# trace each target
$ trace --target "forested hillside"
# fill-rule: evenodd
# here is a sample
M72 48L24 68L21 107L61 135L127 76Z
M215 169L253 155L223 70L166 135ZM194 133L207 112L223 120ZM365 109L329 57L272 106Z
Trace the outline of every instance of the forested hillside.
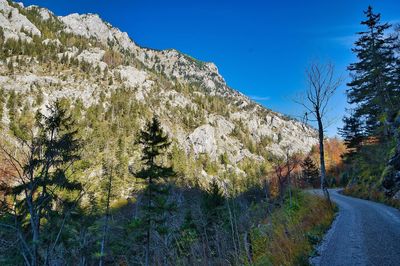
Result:
M302 161L317 142L316 131L310 126L265 108L227 85L214 64L202 62L175 50L154 50L138 46L128 36L93 14L58 17L46 9L0 0L0 230L0 265L230 265L282 263L289 264L305 263L315 244L333 219L333 210L325 201L298 191L296 187L318 184L316 164L310 160L308 166L314 169L306 179L300 167ZM285 243L287 251L280 250L278 243Z
M349 151L344 156L346 170L342 177L349 180L349 184L346 190L348 194L390 203L399 206L400 194L400 87L399 28L381 21L381 16L370 7L365 12L366 19L361 22L365 30L360 32L352 52L357 56L357 61L351 64L348 68L351 74L351 82L347 83L348 88L347 92L348 100L352 107L348 112L347 116L343 119L344 126L341 130L341 134Z
M228 85L213 63L201 61L174 49L157 50L140 46L128 35L103 20L96 14L72 14L59 17L47 9L6 0L0 0L0 265L305 265L318 261L361 264L397 261L398 210L374 202L346 197L342 193L400 207L400 26L383 22L379 13L369 6L352 50L356 58L348 67L348 83L342 86L346 77L338 76L333 63L312 62L306 69L303 93L293 101L302 108L301 121L268 109ZM326 138L334 98L344 86L348 105L339 137ZM335 218L336 202L339 206L339 215L326 237L329 244L315 249ZM379 243L386 243L388 257L368 250L383 250ZM377 227L378 219L386 225ZM316 130L307 122L316 123Z
M37 7L24 8L11 2L2 1L2 38L1 118L3 131L7 136L9 128L15 136L25 121L31 122L36 110L46 111L46 105L58 99L71 110L73 117L82 128L82 137L88 141L86 150L82 157L92 163L93 175L100 170L99 161L103 160L105 141L109 149L119 153L121 168L135 163L139 157L128 147L140 128L155 114L159 116L161 123L173 142L174 160L178 168L190 179L199 178L201 182L207 183L218 173L226 171L234 172L237 176L246 177L245 168L250 160L259 169L268 168L272 161L284 155L287 147L293 152L307 153L316 142L315 132L312 128L266 109L253 102L243 95L227 86L213 63L204 63L173 50L158 51L139 47L124 33L104 22L96 15L80 15L74 14L64 17L56 17L50 11ZM190 159L184 165L178 156L186 156Z

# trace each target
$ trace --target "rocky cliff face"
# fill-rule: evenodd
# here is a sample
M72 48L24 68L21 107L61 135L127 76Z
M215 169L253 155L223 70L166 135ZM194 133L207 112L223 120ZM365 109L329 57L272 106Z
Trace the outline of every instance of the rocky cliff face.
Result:
M256 161L265 161L269 155L281 157L288 146L292 152L308 152L317 142L315 130L306 125L260 106L241 93L228 87L214 64L199 61L175 50L154 50L140 47L125 33L105 22L96 14L73 14L63 17L58 17L48 10L34 6L27 7L5 0L0 0L0 15L1 41L3 50L0 60L0 86L6 95L12 91L20 95L22 100L33 109L43 109L47 103L59 98L67 98L75 105L80 102L86 109L101 102L105 112L112 107L111 95L120 90L129 91L126 101L141 104L146 112L139 116L139 126L143 124L150 114L154 113L160 116L163 126L178 145L187 153L196 156L206 154L213 160L217 161L220 156L226 155L233 166L237 165L246 158ZM2 123L7 126L12 119L6 104L3 109Z

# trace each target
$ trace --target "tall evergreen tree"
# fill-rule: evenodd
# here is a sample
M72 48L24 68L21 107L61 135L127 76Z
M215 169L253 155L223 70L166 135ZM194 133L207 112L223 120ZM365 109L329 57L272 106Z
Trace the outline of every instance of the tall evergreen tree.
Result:
M362 119L358 118L353 115L343 118L343 127L339 129L339 133L343 138L345 144L347 148L346 159L351 160L354 156L360 149L363 141L365 137L363 126Z
M359 32L360 37L355 43L356 47L352 49L358 58L358 62L350 64L348 69L351 73L352 81L348 83L349 89L347 90L348 98L348 103L356 105L355 110L355 117L365 117L366 127L369 134L377 134L382 135L386 132L377 132L378 129L385 125L389 115L395 110L395 101L399 96L393 85L393 68L395 61L393 50L393 44L395 39L391 36L387 36L386 32L391 26L387 23L380 23L381 15L373 13L372 7L370 5L365 13L367 19L360 23L368 28L365 31Z
M219 216L221 213L221 207L223 207L225 203L225 198L221 189L216 179L213 179L207 192L204 196L203 201L203 207L207 216L209 223L212 223L217 221Z
M303 161L301 164L302 170L302 175L304 180L309 184L313 186L315 186L317 181L318 181L319 175L319 171L316 165L309 155Z
M106 254L105 249L106 251L106 245L108 234L109 229L110 209L110 204L112 199L112 195L114 176L114 172L113 165L109 162L104 160L103 165L103 176L105 180L103 180L104 191L105 197L105 213L103 225L102 230L102 235L100 247L100 253L99 266L105 265L104 264L104 258Z
M13 199L14 204L8 206L9 212L13 217L12 227L18 236L21 255L24 259L26 265L45 265L52 264L51 259L57 246L61 240L64 224L80 197L79 191L83 188L79 182L70 179L70 169L74 162L80 158L79 153L82 144L77 138L77 132L71 119L66 110L62 108L58 101L47 108L50 114L47 118L39 113L37 117L37 134L31 131L31 139L17 137L21 144L19 153L11 152L4 146L0 147L14 167L17 185L10 187L3 187L6 195Z
M223 192L215 177L209 185L209 187L203 197L202 202L202 207L204 211L206 220L204 231L206 235L208 248L211 256L221 256L220 249L220 245L218 233L223 223L226 222L225 217L225 207L226 199L223 194Z
M167 136L162 129L158 119L155 115L150 123L146 125L145 129L140 131L138 141L143 147L142 159L143 167L136 175L139 178L143 179L146 184L146 188L144 192L145 204L143 207L143 227L146 233L145 239L146 243L146 259L145 264L147 265L151 264L152 250L151 242L153 233L154 231L162 235L166 232L166 213L174 210L174 204L169 202L168 199L169 189L168 178L175 176L175 173L171 167L167 167L162 164L160 158L171 144Z
M400 24L398 24L395 28L396 33L394 39L395 37L395 43L394 48L396 56L396 60L394 72L393 74L394 78L394 85L393 83L395 94L396 92L395 105L395 110L399 110L400 108Z

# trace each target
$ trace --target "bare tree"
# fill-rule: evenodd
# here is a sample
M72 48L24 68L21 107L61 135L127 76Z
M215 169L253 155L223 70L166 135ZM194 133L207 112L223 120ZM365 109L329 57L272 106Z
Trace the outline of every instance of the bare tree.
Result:
M279 163L274 167L274 171L278 182L279 188L279 192L280 198L284 198L283 197L285 190L285 186L286 184L289 190L290 206L292 205L292 192L291 188L292 182L291 177L292 173L296 168L299 165L300 161L295 154L290 154L291 147L289 146L288 146L284 148L285 150L285 156L281 163Z
M327 117L328 106L331 99L337 89L340 85L342 80L340 77L336 77L334 69L334 65L330 63L322 64L315 62L310 64L306 71L306 78L307 86L304 97L296 102L302 105L306 109L304 116L306 121L315 121L318 125L319 149L320 158L321 182L321 188L326 198L330 201L329 194L327 189L326 172L324 153L324 124Z

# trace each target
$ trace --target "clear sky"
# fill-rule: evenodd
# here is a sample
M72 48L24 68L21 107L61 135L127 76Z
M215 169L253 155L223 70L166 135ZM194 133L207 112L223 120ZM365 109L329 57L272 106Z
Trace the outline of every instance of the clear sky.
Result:
M318 60L322 62L328 60L335 64L337 72L347 80L349 75L345 67L356 59L350 50L356 38L355 33L363 28L358 24L364 18L363 12L369 4L382 14L382 21L400 22L400 0L337 0L333 1L315 0L258 0L237 1L233 0L111 0L22 0L25 5L34 4L48 8L58 15L66 15L72 13L97 13L105 20L129 34L136 43L142 46L158 49L174 48L201 60L214 62L225 79L228 85L242 92L270 109L296 117L301 115L301 108L291 100L305 87L305 68L312 61ZM343 85L333 100L330 115L331 124L327 130L329 136L335 136L346 106L345 85Z

